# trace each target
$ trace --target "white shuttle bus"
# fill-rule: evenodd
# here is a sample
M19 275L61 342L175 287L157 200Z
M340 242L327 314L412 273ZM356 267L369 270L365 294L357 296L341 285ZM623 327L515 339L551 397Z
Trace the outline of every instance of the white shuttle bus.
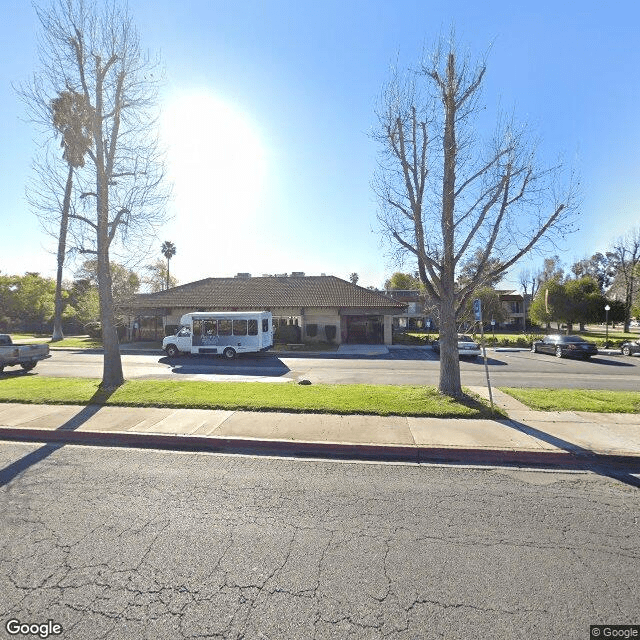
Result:
M222 354L226 359L233 360L237 354L264 351L273 346L273 335L272 316L270 312L249 311L245 312L194 312L183 315L181 319L181 328L175 335L164 337L163 348L171 358L182 353L197 354Z

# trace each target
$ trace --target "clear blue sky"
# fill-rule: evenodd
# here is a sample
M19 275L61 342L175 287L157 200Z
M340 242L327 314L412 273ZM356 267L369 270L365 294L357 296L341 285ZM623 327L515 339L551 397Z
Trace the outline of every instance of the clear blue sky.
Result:
M169 146L169 168L175 186L170 221L160 233L157 245L170 238L178 248L171 269L182 284L204 277L303 271L310 275L325 273L345 278L358 271L361 285L379 286L398 267L388 259L377 232L376 202L370 187L378 147L367 135L375 123L373 107L397 52L404 65L418 61L423 50L454 24L458 41L481 57L492 43L483 95L490 114L500 106L532 125L541 143L542 159L552 163L560 152L579 169L584 187L579 230L557 246L566 264L608 247L614 238L640 223L640 7L636 0L602 2L420 1L315 1L129 0L144 48L161 54L167 72L163 95L163 134ZM1 0L0 122L2 146L0 174L0 272L55 275L54 242L45 235L25 202L24 192L34 151L34 132L11 85L27 80L35 68L37 20L28 2ZM516 286L517 266L504 284Z

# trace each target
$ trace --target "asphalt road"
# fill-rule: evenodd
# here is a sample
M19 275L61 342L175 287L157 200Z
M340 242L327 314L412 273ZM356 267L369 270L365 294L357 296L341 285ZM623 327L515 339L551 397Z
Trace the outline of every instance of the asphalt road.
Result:
M230 639L388 638L392 639L589 638L589 624L640 624L640 492L630 486L592 474L307 461L187 453L14 443L2 443L0 450L0 637L10 637L3 628L10 618L34 624L49 620L62 625L64 640L220 637Z
M439 359L430 349L392 349L388 355L373 357L338 356L334 354L321 357L296 356L292 357L279 357L274 354L245 355L230 363L217 357L185 356L171 359L161 354L122 355L126 379L219 380L254 380L287 382L307 379L314 383L354 383L438 385ZM488 361L491 381L495 386L552 387L633 390L640 390L640 358L600 355L588 361L562 359L526 351L506 352L488 350ZM77 351L54 351L51 359L41 362L33 372L47 376L75 376L101 378L102 374L102 358L100 354ZM462 384L470 385L486 385L486 377L483 362L481 358L473 362L461 361Z

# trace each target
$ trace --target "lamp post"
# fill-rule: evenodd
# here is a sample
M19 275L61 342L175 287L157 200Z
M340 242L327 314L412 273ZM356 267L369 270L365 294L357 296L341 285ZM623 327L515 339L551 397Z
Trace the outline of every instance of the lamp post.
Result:
M491 322L493 337L493 345L495 351L496 340L495 342L495 325L496 323L494 317L493 319L492 317Z
M604 307L606 314L606 331L605 344L605 348L609 348L608 341L608 314L611 308L609 304L608 304Z

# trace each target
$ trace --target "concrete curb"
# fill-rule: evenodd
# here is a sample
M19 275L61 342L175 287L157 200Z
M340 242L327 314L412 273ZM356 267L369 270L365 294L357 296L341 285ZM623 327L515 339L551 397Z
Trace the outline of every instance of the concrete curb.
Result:
M551 469L586 470L602 466L611 467L640 473L640 456L628 456L592 453L531 451L495 449L432 447L301 441L188 435L120 432L57 430L29 428L0 427L0 439L18 441L100 446L110 446L225 453L230 454L287 456L415 463L436 463L499 466L527 466Z

